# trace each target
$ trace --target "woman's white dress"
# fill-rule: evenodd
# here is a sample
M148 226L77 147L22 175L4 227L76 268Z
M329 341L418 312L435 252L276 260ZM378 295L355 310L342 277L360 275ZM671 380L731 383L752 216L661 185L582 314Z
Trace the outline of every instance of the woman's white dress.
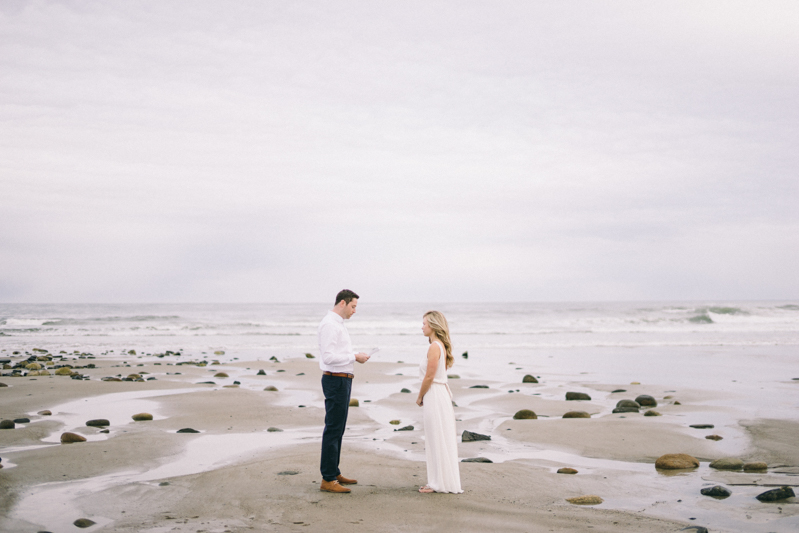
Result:
M462 493L460 481L455 419L451 393L447 383L446 366L446 352L443 345L440 341L434 341L440 349L440 355L434 379L430 388L423 398L425 446L427 465L427 485L436 492L451 493ZM424 379L427 368L427 356L420 365L420 379Z

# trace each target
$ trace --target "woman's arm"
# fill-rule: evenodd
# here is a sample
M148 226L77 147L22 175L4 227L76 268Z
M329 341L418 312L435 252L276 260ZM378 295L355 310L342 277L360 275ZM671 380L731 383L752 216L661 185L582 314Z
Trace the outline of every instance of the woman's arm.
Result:
M430 388L433 382L436 372L441 354L441 351L437 343L432 343L427 354L427 367L424 379L423 379L419 394L416 402L418 406L423 406L423 399Z

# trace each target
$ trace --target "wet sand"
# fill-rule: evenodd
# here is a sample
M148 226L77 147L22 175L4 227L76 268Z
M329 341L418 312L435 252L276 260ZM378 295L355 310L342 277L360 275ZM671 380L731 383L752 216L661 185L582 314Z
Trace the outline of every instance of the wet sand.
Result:
M464 495L420 495L416 489L426 482L422 414L414 402L418 390L417 364L373 362L358 367L352 394L361 404L351 409L342 457L342 472L360 481L347 496L319 492L319 447L324 414L317 361L300 357L283 362L235 361L229 353L217 366L170 365L168 360L126 358L132 366L121 366L121 360L95 359L98 368L78 370L93 379L80 381L60 376L0 378L0 419L30 417L31 423L0 431L1 531L76 531L73 521L84 516L97 523L84 531L426 531L440 530L575 531L674 531L697 524L713 531L794 531L799 524L799 510L795 499L765 505L753 497L775 484L799 484L798 422L778 419L743 420L735 409L711 401L714 392L674 388L674 384L616 384L542 379L540 384L469 379L451 379L459 435L464 429L492 436L491 441L458 442L460 458L485 457L494 463L460 463ZM610 414L617 400L642 394L655 396L661 417L644 417L642 413ZM688 453L703 461L699 469L668 474L655 470L654 460L664 453ZM767 473L719 472L708 468L708 461L726 456L770 463ZM699 489L718 483L730 487L734 495L725 501L699 495ZM157 380L140 382L101 382L101 377L137 372ZM565 499L590 494L601 496L605 502L595 506L574 506ZM65 445L57 443L64 430L83 434L88 442ZM86 419L109 418L109 434L85 425ZM565 401L565 391L589 392L592 401ZM533 409L540 417L536 420L512 420L518 409ZM592 419L561 419L571 409L592 413ZM130 416L141 411L153 414L153 421L133 422ZM556 474L561 466L578 469L578 475ZM692 429L690 423L715 423L714 429ZM710 433L724 436L720 442L703 438ZM188 426L201 433L176 434ZM394 431L409 424L414 431ZM50 408L51 417L36 414ZM212 377L221 370L228 378Z

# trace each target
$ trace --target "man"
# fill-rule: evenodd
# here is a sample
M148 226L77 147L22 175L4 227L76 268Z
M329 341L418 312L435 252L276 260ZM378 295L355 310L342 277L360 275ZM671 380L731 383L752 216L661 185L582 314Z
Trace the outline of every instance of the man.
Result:
M320 490L335 493L350 493L350 489L342 485L356 484L358 480L342 477L339 467L341 445L347 419L355 361L364 364L370 356L362 352L355 354L344 322L355 314L359 296L351 290L342 290L337 294L334 307L322 320L318 328L318 339L321 356L320 367L323 372L322 383L326 409L325 426L322 438L321 463L320 469L323 479Z

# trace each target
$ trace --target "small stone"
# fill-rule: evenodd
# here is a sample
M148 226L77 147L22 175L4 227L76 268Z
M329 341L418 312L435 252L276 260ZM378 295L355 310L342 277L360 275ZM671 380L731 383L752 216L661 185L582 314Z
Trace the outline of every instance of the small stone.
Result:
M618 389L611 391L611 393L622 393L627 392L626 389Z
M313 359L316 357L313 354L309 353L305 353L305 357L309 359Z
M557 470L558 475L559 474L577 474L578 472L577 470L572 468L566 467Z
M537 379L533 376L528 374L524 376L522 382L525 383L539 383Z
M277 356L273 356L268 360L276 362L280 362L279 361L276 357Z
M393 425L398 425L402 422L400 420L396 420L390 420L389 423Z
M258 375L266 375L266 372L262 369L260 369L257 374Z
M632 385L639 385L642 383L635 381L630 383Z
M412 425L408 425L401 428L396 429L393 431L412 431L414 430L414 426Z
M161 481L158 486L169 486L170 484L170 483L166 481Z
M688 527L683 528L679 531L685 531L693 533L708 533L708 529L706 527L700 526L690 526Z
M590 414L584 411L570 411L566 413L565 413L562 418L591 418Z
M484 440L491 440L491 437L489 435L485 435L464 430L462 434L462 442L468 442Z
M694 424L689 426L689 427L697 429L713 429L715 425L711 424Z
M101 381L110 382L119 382L123 381L119 378L115 377L108 376L110 377L105 377L101 378Z
M614 409L613 408L612 413L639 413L639 409L635 407L618 407Z
M447 377L449 379L460 379L460 376L456 374L448 374Z
M148 421L153 420L153 415L148 413L140 413L132 416L133 421Z
M87 518L79 518L73 522L73 525L80 528L87 528L92 526L95 525L95 522Z
M712 468L722 470L741 470L744 464L742 460L738 458L732 457L726 457L711 462L709 466Z
M565 399L568 401L580 401L591 400L591 398L588 394L580 392L567 392Z
M53 413L49 410L42 410L44 411L40 411L36 414L38 414L42 416L51 416L52 414Z
M674 401L673 405L682 405L681 402L678 401Z
M57 369L53 372L57 375L62 376L66 376L71 375L73 371L70 367L61 367Z
M699 467L699 461L694 457L687 454L666 454L658 458L655 463L656 469L670 470L677 469L687 469Z
M597 505L603 503L603 499L601 497L594 495L587 495L578 497L566 499L567 502L577 505Z
M792 488L788 486L785 486L778 488L767 491L755 497L762 502L767 502L776 501L793 497L796 496Z
M218 351L214 351L214 355L224 355L225 353L225 351L221 350L216 350Z
M351 398L349 402L349 407L358 407L359 405L359 400L354 398Z
M467 458L462 460L461 462L474 463L493 463L493 461L487 458L481 457L475 457L473 458Z
M468 359L468 351L464 352L463 352L462 356L464 359Z
M176 433L199 433L201 432L197 430L192 428L181 428L183 429L179 429Z
M755 471L767 471L768 467L767 463L763 462L754 462L750 463L743 464L743 470L748 472Z
M267 430L267 432L282 432L285 430L275 427L269 427Z
M717 484L716 486L704 488L700 490L702 495L710 496L716 498L723 499L729 497L732 493L727 489Z
M639 395L635 400L640 406L645 407L657 407L657 402L655 398L649 395Z
M110 425L110 421L106 419L93 419L86 422L86 426L95 427L103 427L108 426Z
M639 409L641 405L637 402L632 400L626 399L622 399L617 402L616 407L619 408L628 407L632 408Z
M475 389L486 389L490 388L486 385L474 385L468 388Z
M1 421L0 422L0 429L14 429L15 427L15 422L12 420L3 420Z
M277 387L273 386L270 385L265 388L264 391L278 391Z
M538 419L536 413L531 410L527 409L523 409L518 411L514 414L513 419L517 420Z
M86 438L80 435L70 432L66 432L61 435L60 440L62 444L67 444L81 442L86 442Z
M212 377L217 378L228 378L229 376L227 373L223 372L218 372Z
M661 416L663 415L659 412L654 410L649 410L644 413L644 416Z
M721 436L713 434L714 435L709 435L705 436L706 439L711 440L718 441L724 439Z
M12 421L16 424L25 424L30 423L30 419L26 417L23 417L15 419Z
M400 392L403 393L411 393L411 391L410 390L406 388L402 388Z
M300 473L299 471L289 470L285 470L287 471L282 471L277 473L277 475L296 475Z

